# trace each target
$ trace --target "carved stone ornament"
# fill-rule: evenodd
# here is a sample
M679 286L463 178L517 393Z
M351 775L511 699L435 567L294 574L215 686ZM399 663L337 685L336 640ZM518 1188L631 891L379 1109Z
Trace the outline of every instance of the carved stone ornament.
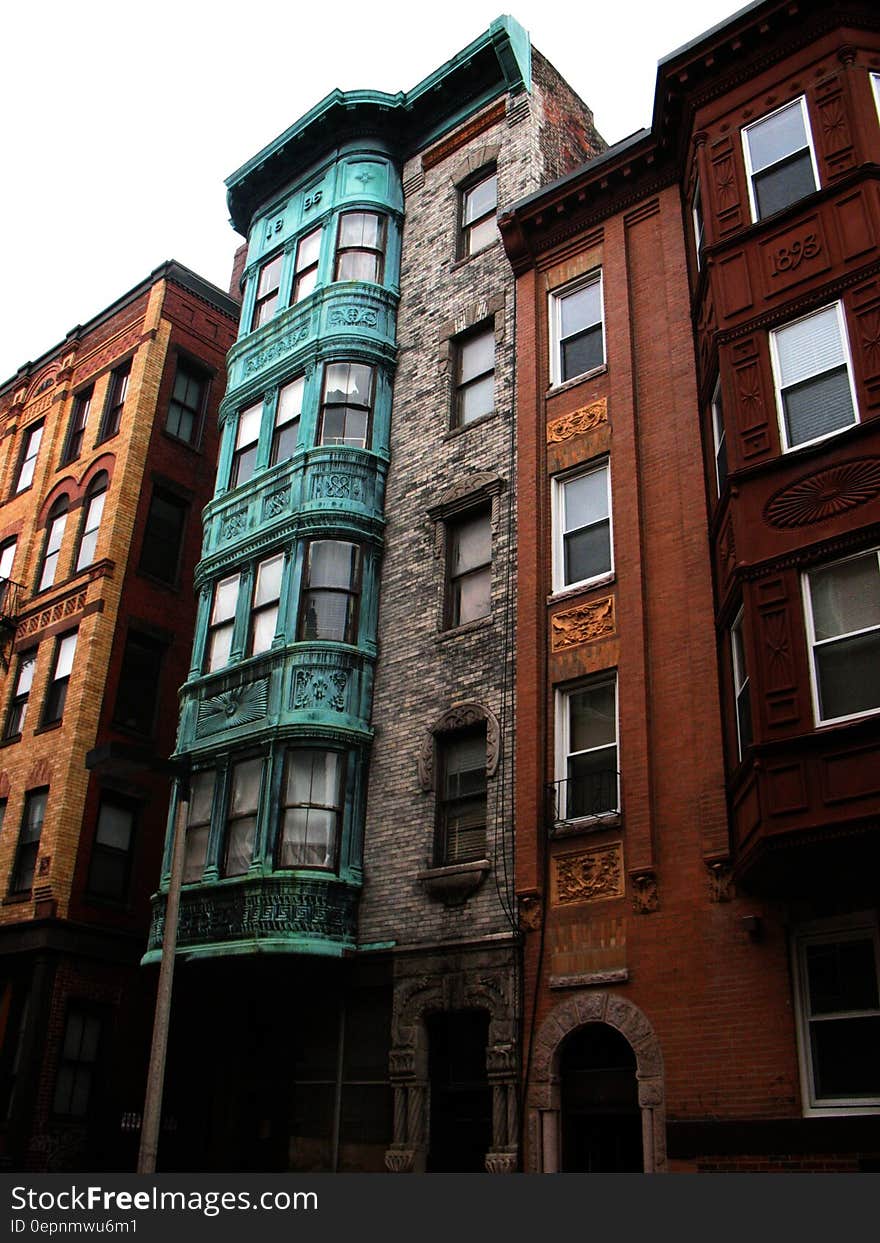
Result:
M496 1174L510 1174L516 1172L516 1152L489 1151L485 1158L485 1168L487 1173Z
M651 869L633 873L631 877L633 890L632 908L636 914L645 914L653 912L659 909L659 900L656 874Z
M612 595L555 613L551 617L551 650L555 652L579 645L596 641L614 633L616 629L615 608L615 597Z
M265 716L268 702L268 679L261 680L237 687L205 700L199 706L196 732L197 736L203 736L224 728L232 728L259 720Z
M521 931L537 931L541 926L543 915L543 906L540 895L536 892L518 895L518 913L519 927Z
M723 860L713 860L706 863L709 874L709 880L710 900L716 903L722 903L730 901L734 895L732 871L729 861Z
M18 638L36 633L40 630L58 621L66 619L85 608L86 600L86 593L82 592L50 607L23 620L18 626L17 633Z
M411 1173L414 1167L415 1157L415 1150L406 1148L393 1148L385 1151L385 1165L387 1170L392 1173Z
M872 501L880 495L880 458L873 457L840 463L800 479L777 492L765 505L764 516L769 523L783 529L807 525L828 519Z
M559 905L623 897L624 893L622 847L620 842L609 845L558 856L554 859L555 879L555 902Z
M500 753L500 728L498 720L489 709L478 703L464 702L453 705L437 719L424 736L418 762L418 773L421 788L427 793L434 789L434 768L435 736L464 729L481 722L486 723L486 777L493 777L497 769Z
M603 397L596 401L550 422L547 427L547 443L560 443L591 430L608 421L607 410L607 398Z

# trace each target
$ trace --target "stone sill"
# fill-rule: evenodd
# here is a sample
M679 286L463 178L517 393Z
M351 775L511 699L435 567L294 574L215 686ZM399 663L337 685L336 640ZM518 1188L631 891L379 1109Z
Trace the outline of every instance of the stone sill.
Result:
M613 970L583 973L563 976L551 975L549 981L549 988L554 989L594 987L626 982L629 978L627 967Z
M439 900L449 906L461 904L479 888L492 868L489 859L482 859L477 861L428 869L418 873L417 878L429 897Z

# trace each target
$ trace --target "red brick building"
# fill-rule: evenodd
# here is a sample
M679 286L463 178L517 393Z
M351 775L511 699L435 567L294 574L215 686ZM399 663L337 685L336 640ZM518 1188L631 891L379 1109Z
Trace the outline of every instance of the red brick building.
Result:
M529 1170L875 1169L880 1158L880 1068L876 872L880 787L880 193L880 37L874 5L757 3L660 62L652 125L503 215L501 228L518 280L518 601L516 883L524 941L524 1167Z
M186 678L194 617L192 574L201 548L201 510L211 493L217 449L217 407L225 385L225 355L234 337L239 306L230 297L175 262L167 263L0 388L0 780L0 1168L42 1170L131 1168L138 1141L155 978L139 967L149 923L149 898L158 880L170 785L162 762L175 748L178 688Z

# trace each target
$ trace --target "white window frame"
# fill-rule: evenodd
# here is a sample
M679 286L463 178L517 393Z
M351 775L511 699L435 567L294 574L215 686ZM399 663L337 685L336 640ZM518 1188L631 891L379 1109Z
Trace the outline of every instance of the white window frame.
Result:
M819 696L819 680L817 674L815 656L817 644L832 642L844 637L844 635L834 636L833 640L817 640L815 634L810 577L811 573L821 570L826 570L871 553L875 554L880 564L880 547L864 550L849 557L838 559L815 566L802 574L802 584L803 604L809 659L812 701L814 721L817 726L826 726L876 715L880 710L880 706L837 717L822 718ZM846 632L849 637L861 633L868 633L875 628L871 627L867 630Z
M750 678L746 662L743 624L745 608L741 607L730 628L731 658L734 694L734 713L736 724L737 748L738 758L742 761L746 748L743 743L740 712L740 702L742 695L746 694L749 713L751 712ZM742 661L740 661L737 646L737 634L739 638L739 646L742 650ZM753 730L753 722L750 714L750 723Z
M552 479L551 507L552 511L552 581L554 594L561 594L613 581L615 572L613 514L610 459L606 457L589 465L576 468ZM577 478L604 471L606 476L608 524L609 528L610 569L584 579L565 584L565 542L564 517L565 513L564 498L566 485Z
M724 483L729 475L729 464L726 453L726 427L724 421L720 374L713 389L710 406L711 410L714 452L714 470L716 486L716 494L720 497ZM721 479L719 461L723 449L725 454L725 480Z
M880 122L880 73L872 72L870 76L878 118L878 122Z
M702 267L702 252L705 242L705 219L702 201L701 184L699 176L697 176L691 203L691 213L695 246L696 264L698 272Z
M802 1107L804 1116L867 1115L880 1113L880 1094L875 1098L816 1098L813 1091L812 1059L808 1007L808 987L805 948L810 943L838 943L846 940L863 939L869 933L874 943L875 967L880 974L880 945L876 915L870 911L831 919L817 920L794 929L791 941L792 970ZM875 1011L858 1011L858 1016L880 1015L880 1007ZM842 1012L836 1017L842 1017L846 1012Z
M602 267L598 267L576 280L549 293L550 353L550 373L551 385L556 386L581 380L597 373L607 365L607 339L604 306L604 276ZM598 282L601 313L600 323L602 330L602 361L586 371L566 379L562 378L562 366L561 307L566 298Z
M821 187L819 172L805 96L801 95L772 110L742 128L741 134L751 215L753 223L770 217L760 217L754 190L753 178L755 174L752 168L750 149L747 135L749 131L762 124L772 117L789 108L796 103L800 105L814 179L814 192ZM766 168L773 167L769 164ZM758 171L764 172L765 168Z
M780 441L784 453L796 451L838 435L857 425L861 421L854 380L853 364L842 301L838 300L785 323L769 332L769 340ZM789 445L785 417L781 379L781 368L778 354L777 335L797 324L824 313L833 308L836 313L852 403L854 417L851 423L813 438ZM816 372L810 379L820 377L824 372Z
M618 676L617 669L602 672L578 683L556 690L555 716L555 777L558 793L557 801L559 818L563 820L575 820L579 822L601 821L607 817L619 815L621 807L620 788L620 710ZM616 800L614 808L596 814L574 817L568 816L568 761L570 754L570 718L569 701L575 695L605 685L613 685L615 702Z

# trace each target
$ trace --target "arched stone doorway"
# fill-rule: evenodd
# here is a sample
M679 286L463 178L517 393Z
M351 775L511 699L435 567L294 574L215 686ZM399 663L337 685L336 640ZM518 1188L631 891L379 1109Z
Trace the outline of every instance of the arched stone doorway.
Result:
M530 1172L556 1173L562 1170L562 1057L567 1039L590 1024L606 1024L626 1040L634 1055L638 1106L640 1113L644 1172L666 1172L665 1117L665 1090L662 1056L658 1039L644 1013L630 1001L615 994L597 994L584 992L571 997L554 1008L541 1025L536 1035L532 1053L528 1099L528 1147L526 1168Z

